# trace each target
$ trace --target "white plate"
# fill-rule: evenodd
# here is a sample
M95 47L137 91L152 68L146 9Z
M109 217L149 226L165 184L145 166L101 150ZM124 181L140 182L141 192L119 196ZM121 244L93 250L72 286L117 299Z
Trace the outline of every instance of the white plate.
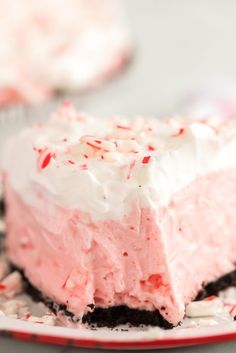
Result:
M195 318L185 318L181 326L175 328L170 330L165 330L158 328L149 327L135 328L130 328L123 326L115 329L101 328L96 329L76 328L70 328L58 326L53 326L25 321L4 316L0 316L0 335L9 336L22 340L50 343L58 345L80 347L88 347L108 349L151 349L177 347L209 343L219 342L236 339L236 323L229 314L229 305L225 305L221 313L215 316ZM27 295L23 294L16 297L16 299L27 301L31 314L39 316L45 315L47 310L43 304L34 304ZM234 292L236 297L236 288L224 291L224 302L233 304L233 300Z
M9 336L19 339L53 344L67 346L112 349L151 349L166 348L220 342L236 339L236 322L220 324L215 326L188 328L178 328L166 331L156 328L150 328L135 330L122 331L118 330L102 329L93 330L87 329L77 329L43 325L18 320L4 317L0 319L0 335Z

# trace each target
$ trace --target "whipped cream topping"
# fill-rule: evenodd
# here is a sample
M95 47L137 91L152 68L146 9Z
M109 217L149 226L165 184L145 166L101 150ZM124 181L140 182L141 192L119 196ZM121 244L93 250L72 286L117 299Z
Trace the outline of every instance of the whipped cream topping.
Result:
M12 91L12 95L18 96L27 101L33 101L41 99L55 89L81 89L96 85L108 74L119 67L123 61L125 56L129 55L130 48L129 37L123 19L122 9L118 0L18 0L12 1L0 0L1 14L0 39L1 43L0 52L0 92L4 97L4 89Z
M159 205L164 205L168 203L172 195L183 188L199 176L226 168L236 168L236 125L233 121L223 122L215 119L201 120L193 120L181 117L159 119L138 117L131 119L120 117L99 120L95 118L88 117L74 109L70 103L66 102L58 112L54 113L48 121L42 125L35 125L24 130L7 143L2 154L2 168L8 175L11 185L26 202L37 207L37 197L44 192L57 204L89 213L93 219L118 219L128 214L133 204L138 201L141 207L146 207L154 209Z

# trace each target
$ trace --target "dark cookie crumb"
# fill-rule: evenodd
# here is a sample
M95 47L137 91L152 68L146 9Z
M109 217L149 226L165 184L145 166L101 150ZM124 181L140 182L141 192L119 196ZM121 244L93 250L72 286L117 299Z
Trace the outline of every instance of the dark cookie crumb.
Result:
M3 217L5 213L5 204L3 199L0 199L0 217Z
M140 310L128 308L127 306L123 305L119 306L116 306L104 309L105 308L95 308L95 310L84 315L82 319L82 323L95 324L99 327L107 326L108 327L113 328L119 325L127 324L128 322L132 326L148 325L153 326L158 326L167 329L173 328L172 324L165 320L158 310L152 311Z
M94 304L88 304L87 306L92 310L96 307L95 306Z
M4 217L5 211L5 205L3 199L0 199L0 221L2 221ZM5 235L4 233L0 231L0 252L2 251L4 246L3 241L3 239Z

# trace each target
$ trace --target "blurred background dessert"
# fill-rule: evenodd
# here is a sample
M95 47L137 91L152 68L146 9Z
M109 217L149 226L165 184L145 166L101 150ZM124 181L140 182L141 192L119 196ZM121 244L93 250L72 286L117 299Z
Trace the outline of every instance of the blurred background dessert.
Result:
M231 82L227 80L221 80L215 82L215 84L211 81L199 88L194 90L187 93L182 102L182 106L181 110L186 114L192 116L201 118L210 117L214 117L222 119L236 119L236 86L235 82Z
M21 101L29 103L41 101L59 91L67 91L82 90L96 86L116 72L128 60L130 53L130 45L129 36L123 21L123 9L119 0L18 0L11 1L6 0L0 0L0 22L0 106Z

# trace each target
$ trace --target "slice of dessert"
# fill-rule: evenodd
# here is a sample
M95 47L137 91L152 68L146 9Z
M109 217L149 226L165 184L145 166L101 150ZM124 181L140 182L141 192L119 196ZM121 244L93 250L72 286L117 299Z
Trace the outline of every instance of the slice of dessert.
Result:
M169 327L178 324L184 317L186 304L195 299L204 286L217 280L235 270L236 254L236 216L236 125L232 122L203 121L180 118L154 119L136 118L131 120L120 117L100 120L87 117L76 111L67 103L44 124L27 128L8 142L3 151L4 189L7 228L6 245L8 255L12 263L23 271L29 283L35 287L34 293L39 294L64 318L68 315L67 325L72 321L96 322L100 325L114 325L126 322L137 324L144 323Z

